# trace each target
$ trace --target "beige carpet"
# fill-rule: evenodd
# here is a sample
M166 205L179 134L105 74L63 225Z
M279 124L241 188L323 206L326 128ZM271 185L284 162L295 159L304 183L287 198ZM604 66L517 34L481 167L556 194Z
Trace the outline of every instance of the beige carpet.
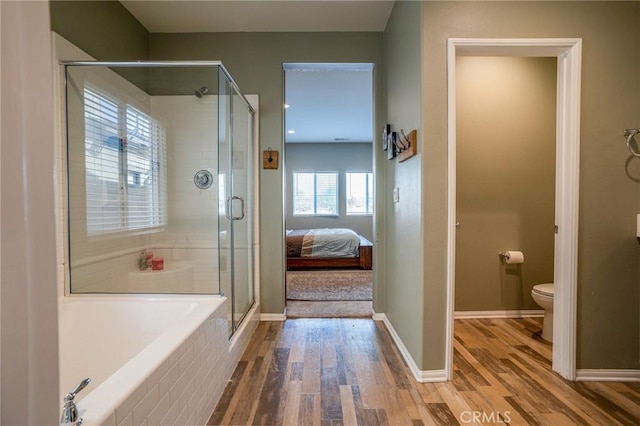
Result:
M372 271L328 270L326 271L293 271L287 272L287 318L332 318L355 317L372 317Z
M321 301L342 301L347 300L364 301L368 301L372 300L373 293L372 274L371 270L328 270L324 271L293 271L287 272L287 299L294 300Z

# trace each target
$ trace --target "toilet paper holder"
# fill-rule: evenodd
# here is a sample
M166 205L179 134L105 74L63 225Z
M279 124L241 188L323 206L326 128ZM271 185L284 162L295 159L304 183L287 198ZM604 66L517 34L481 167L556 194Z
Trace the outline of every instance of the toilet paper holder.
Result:
M502 251L498 253L499 256L504 262L507 258L507 252L503 251Z
M498 253L498 254L504 262L506 264L519 264L524 263L524 255L522 252L518 251L502 251Z

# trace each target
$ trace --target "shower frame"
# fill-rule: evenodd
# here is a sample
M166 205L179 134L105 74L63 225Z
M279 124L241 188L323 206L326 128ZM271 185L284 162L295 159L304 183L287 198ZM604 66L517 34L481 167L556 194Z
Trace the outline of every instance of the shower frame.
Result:
M230 289L229 338L233 336L251 310L255 306L257 294L255 283L256 257L255 233L256 225L254 214L256 194L256 181L254 177L254 145L256 121L256 111L251 104L221 61L117 61L63 60L59 62L63 71L62 75L65 94L68 83L67 69L71 66L86 67L148 68L161 67L181 68L198 67L211 67L221 71L228 84L229 93L221 94L217 91L216 96L224 95L232 99L236 96L240 96L250 115L248 142L247 181L251 195L251 201L248 206L251 221L248 229L249 241L249 259L250 269L247 275L251 297L248 304L238 316L235 310L236 287L234 269L234 221L245 218L245 204L243 199L241 216L236 216L233 211L234 201L243 198L233 195L233 175L226 181L226 186L231 189L225 203L225 215L229 222L231 237L230 249L231 257ZM66 277L69 294L73 293L70 283L71 265L70 259L71 255L71 232L67 232L67 265ZM228 156L228 170L232 173L234 166L234 154L233 149L234 127L230 125L227 139L231 141ZM208 293L226 296L220 288L223 280L220 266L222 248L220 244L220 232L218 232L218 292ZM233 124L234 107L229 107L224 125ZM218 171L220 168L220 136L221 120L218 120ZM64 121L67 127L65 144L68 150L68 118ZM223 80L219 74L217 79L219 92ZM67 177L67 204L69 201L69 181ZM70 228L68 210L66 216L68 231ZM65 100L65 117L68 117L67 110ZM67 164L67 174L69 173Z

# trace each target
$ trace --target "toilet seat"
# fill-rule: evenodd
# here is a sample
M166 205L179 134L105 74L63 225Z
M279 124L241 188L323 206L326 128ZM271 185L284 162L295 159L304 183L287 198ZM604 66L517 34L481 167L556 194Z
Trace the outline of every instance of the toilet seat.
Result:
M534 286L532 291L541 295L546 296L553 297L554 295L554 284L552 283L544 283L546 284L542 284L536 285Z

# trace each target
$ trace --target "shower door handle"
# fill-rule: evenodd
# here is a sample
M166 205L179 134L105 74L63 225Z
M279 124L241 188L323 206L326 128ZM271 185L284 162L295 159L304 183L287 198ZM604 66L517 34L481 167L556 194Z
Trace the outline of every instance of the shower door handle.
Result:
M244 199L240 196L233 196L227 198L226 208L225 215L229 220L240 220L244 218L245 216L245 203ZM240 200L241 204L240 216L232 216L230 212L231 212L231 204L234 200Z
M242 220L245 216L245 202L242 196L234 196L233 195L232 200L235 199L240 200L241 203L240 216L232 216L232 220Z

